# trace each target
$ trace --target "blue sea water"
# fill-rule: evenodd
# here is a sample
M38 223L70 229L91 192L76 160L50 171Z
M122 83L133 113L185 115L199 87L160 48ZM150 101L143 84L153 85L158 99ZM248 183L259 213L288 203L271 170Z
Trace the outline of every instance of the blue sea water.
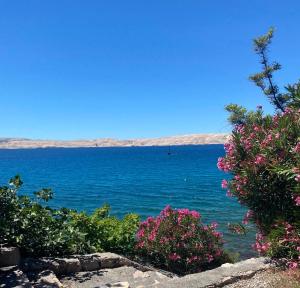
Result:
M130 212L138 213L144 218L157 215L168 204L175 208L186 208L199 211L202 216L202 220L205 224L215 221L219 223L219 230L223 232L226 242L226 247L240 253L242 258L254 255L250 247L254 240L254 228L245 236L232 235L227 229L227 223L241 221L246 210L238 204L236 200L226 197L225 192L220 186L221 180L227 176L216 168L217 158L224 155L223 145L198 145L196 146L171 146L171 155L168 155L168 147L131 147L109 148L76 148L22 149L10 150L0 149L0 185L6 184L11 177L17 174L21 175L24 184L20 192L22 194L29 194L42 188L53 188L55 197L50 203L54 207L66 207L91 212L104 203L109 203L112 209L111 214L121 217Z

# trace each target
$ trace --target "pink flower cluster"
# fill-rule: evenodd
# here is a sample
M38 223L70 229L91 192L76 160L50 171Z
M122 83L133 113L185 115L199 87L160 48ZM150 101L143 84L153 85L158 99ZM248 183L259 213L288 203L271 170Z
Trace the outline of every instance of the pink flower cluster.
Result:
M253 218L254 214L252 210L248 210L245 215L243 220L243 224L246 224L244 225L248 224L250 219Z
M136 251L143 256L152 259L160 259L160 263L164 263L165 268L175 272L177 269L181 271L195 272L200 270L223 257L222 244L223 246L222 234L216 230L217 226L215 222L210 225L204 225L200 223L201 216L199 212L186 209L173 209L167 205L156 218L150 217L145 221L141 223L137 235L137 240Z
M296 206L300 206L300 196L298 195L293 197L295 198L294 199Z
M300 153L300 142L298 142L294 148L293 151L297 153Z
M300 235L298 230L294 226L287 222L279 222L273 226L282 231L279 238L278 238L276 243L266 241L266 237L264 237L260 234L258 234L254 247L258 252L262 254L266 254L270 251L276 247L278 250L278 245L284 249L288 249L290 251L289 256L287 263L288 267L293 269L298 267L300 262Z
M255 244L252 245L253 249L254 249L261 254L265 254L271 246L271 242L266 241L265 237L260 233L257 233L256 236L256 240Z

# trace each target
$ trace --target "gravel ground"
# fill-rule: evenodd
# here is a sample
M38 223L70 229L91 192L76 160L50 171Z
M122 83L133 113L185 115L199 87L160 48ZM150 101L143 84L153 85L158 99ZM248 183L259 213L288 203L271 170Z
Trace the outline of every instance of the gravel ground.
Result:
M268 271L263 271L265 272L260 272L258 273L253 277L249 279L243 280L241 280L235 283L224 286L224 287L229 288L300 288L300 282L291 277L290 277L282 272Z

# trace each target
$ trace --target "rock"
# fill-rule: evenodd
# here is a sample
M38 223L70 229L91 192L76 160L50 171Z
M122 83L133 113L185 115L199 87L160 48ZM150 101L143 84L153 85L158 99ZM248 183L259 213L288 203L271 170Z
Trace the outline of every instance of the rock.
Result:
M115 283L109 284L105 284L109 287L113 287L118 288L116 287L125 288L130 288L130 286L128 282L117 282Z
M133 273L133 278L145 278L150 277L149 273L145 272L143 272L138 270Z
M253 258L233 264L229 265L227 264L217 268L203 272L187 275L181 278L173 279L166 282L155 285L153 287L165 288L186 287L193 288L216 287L223 287L223 286L237 281L241 279L246 279L251 277L255 275L258 271L263 271L271 267L270 259L261 257L262 258Z
M230 263L225 263L220 266L222 267L230 267L234 264Z
M60 278L61 283L66 287L87 288L94 287L129 287L123 283L129 283L128 285L133 288L141 287L139 288L151 287L156 284L162 283L171 279L160 273L149 271L145 273L136 269L137 268L126 266L115 268L110 269L108 268L95 271L85 272L80 272L70 275L65 275ZM119 286L122 285L118 282L122 282L123 286Z
M71 259L67 259L67 258L65 259L61 259L57 260L59 263L60 264L59 271L55 272L58 274L64 274L73 273L81 271L81 265L79 259L74 259L76 258Z
M100 259L101 267L101 269L106 268L114 268L119 267L125 265L125 263L124 263L126 258L124 258L118 255L113 253L108 252L106 253L101 253L97 254L98 259Z
M79 259L82 271L91 271L100 269L101 265L101 260L100 260L98 255L96 254L91 254L89 255L82 255L78 256L78 260Z
M20 254L19 248L13 247L0 247L0 267L13 266L19 265L21 259Z
M22 271L19 269L15 267L11 267L10 269L0 269L0 287L10 288L14 287L15 288L32 288L32 286L28 279L26 274Z
M59 275L78 272L82 270L81 264L78 258L42 258L36 259L32 258L28 258L23 261L22 266L21 266L23 271L27 272L28 271L37 271L50 270L54 272L55 274Z
M40 259L32 258L27 258L23 260L21 264L21 269L25 272L37 272L45 270L50 270L55 272L60 270L60 265L55 259L49 258L38 258Z
M38 274L38 279L35 286L37 288L47 287L48 288L61 288L63 287L62 283L61 283L53 272L49 270L47 270Z

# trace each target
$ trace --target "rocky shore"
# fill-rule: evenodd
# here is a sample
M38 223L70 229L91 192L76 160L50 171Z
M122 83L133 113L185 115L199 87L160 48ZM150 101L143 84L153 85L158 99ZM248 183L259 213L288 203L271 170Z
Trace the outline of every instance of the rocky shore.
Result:
M149 287L158 288L187 287L191 288L218 287L226 287L230 288L243 287L281 287L282 279L278 275L271 272L273 266L268 258L253 258L232 264L227 263L215 269L199 273L192 274L181 277L159 270L139 264L124 257L113 253L98 253L86 255L77 255L61 258L46 257L37 259L33 258L28 258L20 259L17 248L1 248L0 259L0 287L6 288L13 287L36 287L40 288L45 287L59 288L64 287L77 288L97 287L106 288L110 287L137 288L145 288ZM285 282L289 285L294 283ZM298 287L296 286L284 286L287 287Z

